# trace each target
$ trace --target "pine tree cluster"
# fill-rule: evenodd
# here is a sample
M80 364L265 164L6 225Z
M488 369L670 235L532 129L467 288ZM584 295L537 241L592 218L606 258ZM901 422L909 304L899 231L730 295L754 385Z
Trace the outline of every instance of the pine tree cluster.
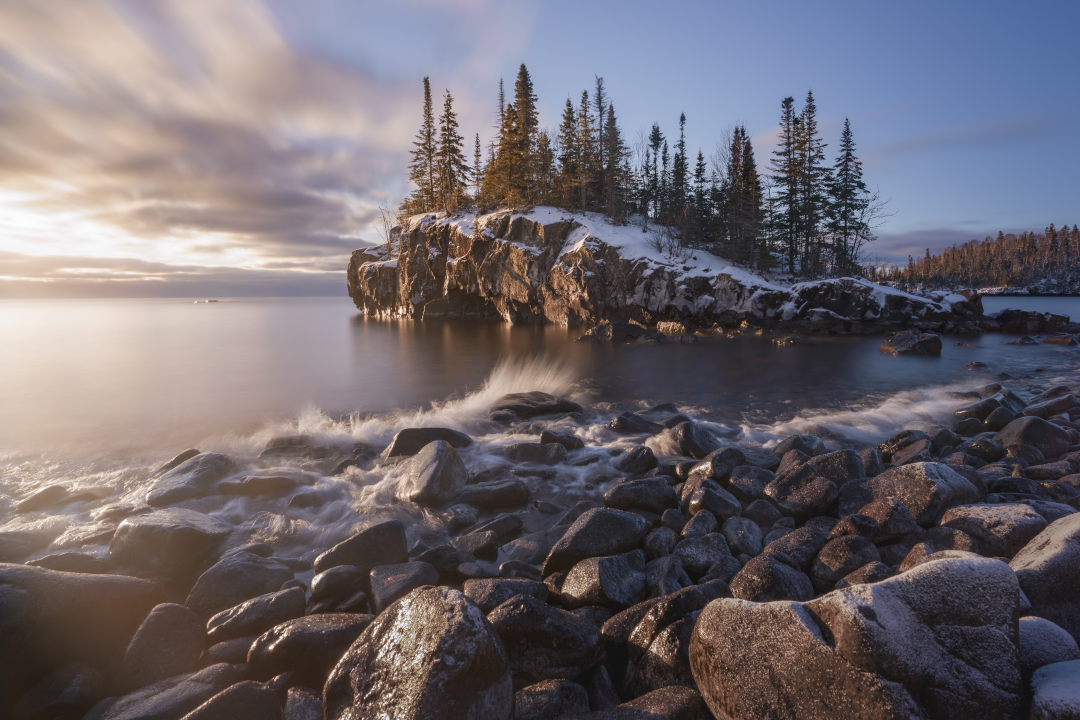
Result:
M1080 229L1075 223L1071 228L1066 224L1058 229L1051 223L1042 233L1026 232L1017 235L1000 231L996 238L986 237L983 241L973 240L961 245L955 245L935 255L931 255L928 247L925 257L917 260L909 256L906 268L883 268L873 273L881 279L933 289L948 289L964 287L1021 287L1042 286L1046 291L1063 292L1080 292Z
M812 92L799 112L791 96L782 100L779 144L766 175L759 173L750 137L744 126L737 126L721 144L709 164L700 148L692 162L685 142L686 115L680 114L678 136L672 148L656 123L632 150L626 144L602 77L596 77L592 93L583 90L577 105L568 97L557 131L540 127L535 94L526 65L521 64L509 103L500 80L496 133L483 161L479 133L475 137L472 165L466 163L450 94L446 92L442 116L435 123L428 77L424 79L423 119L409 168L415 191L403 202L401 213L454 212L470 206L475 213L497 208L545 205L606 214L615 225L638 221L646 232L650 224L673 238L679 249L701 248L761 271L777 270L807 277L863 272L860 260L883 213L883 203L867 189L849 123L846 119L835 164L827 165Z

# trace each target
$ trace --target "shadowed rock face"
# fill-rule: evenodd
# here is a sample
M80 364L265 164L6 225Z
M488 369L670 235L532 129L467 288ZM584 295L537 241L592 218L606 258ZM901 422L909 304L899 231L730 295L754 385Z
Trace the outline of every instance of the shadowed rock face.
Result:
M507 321L516 324L554 324L572 327L592 327L604 320L633 320L650 325L664 320L709 326L715 323L733 327L744 321L769 323L800 332L828 331L849 334L870 334L910 327L920 330L975 332L983 313L979 299L944 305L878 287L862 279L847 278L799 284L786 290L754 281L748 274L717 269L717 275L683 272L681 265L650 262L642 258L624 258L614 245L616 229L605 239L602 221L589 220L594 230L559 212L543 213L553 220L546 222L502 211L478 218L478 233L465 216L448 220L434 215L413 216L402 226L391 257L383 245L354 251L347 272L349 294L363 314L386 318L427 319L441 317Z

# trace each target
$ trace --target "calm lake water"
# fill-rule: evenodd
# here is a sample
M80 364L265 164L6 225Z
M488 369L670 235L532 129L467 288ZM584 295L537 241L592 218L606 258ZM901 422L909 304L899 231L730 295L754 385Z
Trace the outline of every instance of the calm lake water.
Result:
M908 424L946 417L955 403L942 390L968 389L1008 373L1016 392L1036 392L1054 381L1076 382L1080 352L1055 346L1018 347L1001 344L1010 337L991 333L962 348L949 336L940 358L896 358L879 353L880 338L813 338L813 344L777 347L769 337L709 338L696 345L611 347L574 342L581 331L443 322L382 322L360 317L348 298L225 299L211 304L172 299L148 300L0 301L0 530L33 526L56 535L72 523L87 521L96 508L67 508L65 518L13 516L12 503L45 484L100 488L105 503L142 497L150 470L186 447L222 451L239 458L253 458L273 435L306 432L332 442L386 443L396 429L413 424L452 426L497 443L508 441L484 425L487 408L501 393L539 389L572 396L592 410L590 422L574 431L600 445L615 447L624 441L606 430L606 422L619 411L671 401L734 442L770 443L795 432L816 432L853 446L876 442ZM986 298L987 312L1011 306L1080 316L1080 298ZM242 515L255 509L223 505L202 510ZM964 367L975 359L989 364L990 371L971 372ZM357 518L350 517L335 532L345 532Z

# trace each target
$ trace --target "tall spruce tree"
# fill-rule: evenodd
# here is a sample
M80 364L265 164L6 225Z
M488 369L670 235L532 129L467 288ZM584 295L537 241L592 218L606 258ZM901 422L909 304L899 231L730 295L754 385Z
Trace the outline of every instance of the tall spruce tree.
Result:
M627 184L628 180L625 174L625 163L628 153L618 125L613 105L608 103L603 135L604 154L606 165L602 174L604 181L602 185L605 195L605 211L616 224L622 224L625 220L628 196Z
M578 166L578 175L577 179L579 207L583 210L592 210L593 199L590 194L593 179L597 173L597 164L595 150L595 139L588 91L584 90L582 94L577 116Z
M820 137L816 115L816 105L811 91L808 92L797 131L800 164L799 169L799 205L804 255L803 272L810 277L817 277L822 271L824 237L828 208L828 190L831 180L830 168L825 164L825 150L827 146Z
M828 229L832 237L837 270L842 273L852 272L858 260L855 255L859 241L865 238L868 233L864 213L868 205L867 189L862 177L862 163L855 153L855 146L849 120L845 119L839 147L839 153L833 169L833 178L830 187L830 200Z
M794 98L789 96L782 100L778 149L774 151L771 163L772 179L777 191L773 196L772 221L771 232L787 258L787 270L794 273L800 234L801 234L799 204L799 165L796 114L794 110Z
M473 175L474 185L474 203L479 207L482 205L481 200L481 187L483 179L481 145L478 132L475 137Z
M577 191L578 181L578 175L579 143L577 137L577 122L575 110L572 102L568 96L565 106L557 138L559 148L558 161L558 173L556 183L556 192L561 205L568 208L573 208L577 206L579 195Z
M442 209L449 214L455 211L463 203L470 174L470 170L463 154L464 141L458 130L457 116L453 109L453 99L448 89L445 95L443 112L439 120L439 138L437 156L437 171L439 195Z
M533 85L526 66L521 63L515 85L515 98L516 120L514 143L512 148L514 173L512 174L511 191L520 202L535 203L536 177L534 156L539 126L536 105L537 99L533 91Z
M602 77L594 75L595 83L595 89L593 100L596 110L596 126L597 130L596 145L596 166L598 171L594 181L593 195L603 202L607 196L605 188L607 163L605 155L607 146L606 131L606 109L608 102L604 81Z
M679 139L675 147L675 152L672 162L671 207L671 214L677 218L682 218L686 207L688 179L688 163L686 151L685 134L686 114L681 112L679 122Z
M661 148L665 143L665 139L660 130L658 123L654 123L648 137L648 148L651 153L652 165L647 182L647 202L651 204L651 216L659 222L661 215L661 205L662 201L661 194L659 161L661 153Z
M435 209L437 203L436 152L436 132L429 78L425 77L423 81L424 90L423 117L421 126L414 143L414 149L411 153L412 159L409 165L409 178L417 188L406 201L404 209L408 214L429 212Z

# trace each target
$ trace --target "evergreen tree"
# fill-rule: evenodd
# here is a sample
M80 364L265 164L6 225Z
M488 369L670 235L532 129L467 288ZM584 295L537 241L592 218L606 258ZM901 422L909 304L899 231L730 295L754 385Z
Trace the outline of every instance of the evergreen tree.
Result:
M661 153L661 147L666 146L664 137L657 123L653 123L648 140L648 147L651 152L652 165L647 182L647 203L651 203L651 216L659 221L661 217L661 207L662 201L661 194L659 161ZM649 209L647 204L646 213Z
M679 139L675 147L675 152L672 165L671 210L672 215L676 217L682 217L686 208L687 190L688 166L685 138L685 128L686 118L685 114L681 112L679 122Z
M602 187L605 193L605 212L618 224L624 223L628 201L627 177L624 170L628 152L619 129L613 105L609 104L607 108L607 116L603 134L606 165L602 174L604 181Z
M556 192L561 205L568 208L575 208L579 196L576 191L578 184L578 175L579 143L577 137L577 122L575 110L572 101L567 98L558 136L559 153L558 158L558 173L556 183Z
M796 115L794 109L794 97L783 98L780 126L778 149L774 151L771 163L772 179L777 189L773 197L772 220L772 233L788 258L788 272L794 272L799 239L801 232L799 206L799 166L797 148L797 136Z
M417 188L404 204L404 210L409 214L429 212L436 208L436 133L429 78L425 77L423 81L424 91L423 116L421 127L413 144L415 148L411 153L412 159L409 165L409 178Z
M542 204L552 204L554 200L554 186L556 174L555 161L555 152L548 130L543 130L538 131L535 156L536 201Z
M797 133L799 157L799 206L804 252L804 274L816 278L822 270L822 251L828 207L828 188L830 184L830 172L825 163L824 149L828 146L820 138L816 117L816 105L811 91L808 92Z
M868 204L867 189L862 177L862 163L855 153L855 146L849 120L845 119L844 128L841 136L839 154L834 165L833 179L830 188L830 201L828 229L833 239L836 268L841 273L850 272L858 259L855 255L860 240L865 239L869 231L862 215Z
M453 99L447 89L445 97L443 113L439 120L439 138L437 160L438 191L442 209L449 214L458 208L464 199L470 171L463 154L464 141L458 130L458 120L452 106Z
M595 151L595 141L588 90L584 90L582 94L577 116L578 166L577 186L579 197L579 207L583 210L592 210L592 198L589 193L592 180L598 172Z
M515 135L512 148L514 172L511 177L511 191L519 200L530 204L535 201L536 176L534 154L538 130L538 115L536 107L537 98L533 93L533 85L526 66L522 62L515 84L515 102L516 116Z
M481 151L481 145L478 132L475 137L473 175L474 185L474 201L478 208L481 204L481 187L483 179Z
M596 109L597 140L596 145L596 166L598 170L595 180L594 197L599 198L607 198L605 187L607 162L605 155L607 146L605 117L608 100L605 89L603 77L595 76L595 93L593 99Z

